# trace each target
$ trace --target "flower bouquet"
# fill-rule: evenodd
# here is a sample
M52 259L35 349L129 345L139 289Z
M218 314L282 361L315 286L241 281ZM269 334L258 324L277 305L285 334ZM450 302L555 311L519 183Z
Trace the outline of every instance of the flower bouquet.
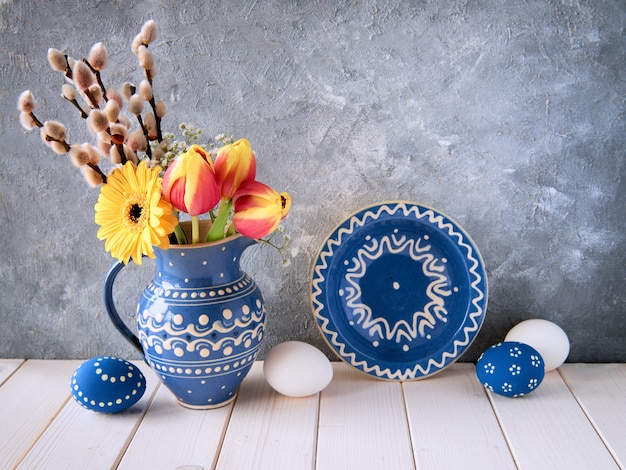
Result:
M103 290L104 306L115 326L138 350L163 382L185 407L205 409L221 406L234 399L239 385L249 370L258 353L264 332L265 310L263 298L254 280L240 269L240 254L249 246L275 232L291 207L291 198L256 180L256 156L248 141L218 136L216 145L202 145L197 142L201 132L193 126L181 125L186 141L175 140L174 135L162 131L161 125L167 106L154 97L155 60L149 48L156 38L156 24L148 20L133 41L132 48L145 75L139 86L124 82L119 91L104 86L102 73L107 67L107 53L102 43L95 43L86 59L76 60L56 49L48 49L48 60L53 69L65 75L62 96L79 112L96 143L69 143L65 125L55 120L41 122L35 114L35 101L30 91L23 92L18 103L21 124L28 129L39 128L42 140L56 153L68 155L90 184L101 189L95 208L95 221L100 227L97 234L116 261L106 275ZM144 256L156 258L155 278L144 290L137 309L137 337L126 325L117 311L112 293L116 276L131 259L140 265ZM103 170L105 162L111 171Z
M118 260L128 264L130 259L141 265L142 256L154 257L154 246L167 250L171 241L181 244L216 241L237 233L260 240L275 231L291 207L291 198L256 180L256 156L247 139L241 139L235 142L222 134L215 139L222 147L206 146L194 143L202 132L192 126L181 124L188 142L174 140L174 134L163 132L161 123L167 111L164 101L156 101L154 94L155 60L148 46L156 40L156 24L152 20L145 23L132 43L132 49L145 75L138 87L127 81L118 89L104 87L102 75L108 64L108 54L102 42L93 45L86 59L77 60L54 48L48 49L48 60L53 70L64 74L65 82L62 87L62 95L79 113L95 140L95 145L90 143L70 143L65 125L55 120L41 122L35 114L36 103L32 93L28 89L19 96L20 123L28 130L38 127L43 142L58 154L67 154L92 186L100 186L100 194L95 209L95 221L99 225L98 238L105 241L105 250ZM199 219L202 215L213 221L206 239L199 239ZM181 213L190 215L192 230L189 238L179 224ZM101 167L103 157L107 159L112 170L108 175Z

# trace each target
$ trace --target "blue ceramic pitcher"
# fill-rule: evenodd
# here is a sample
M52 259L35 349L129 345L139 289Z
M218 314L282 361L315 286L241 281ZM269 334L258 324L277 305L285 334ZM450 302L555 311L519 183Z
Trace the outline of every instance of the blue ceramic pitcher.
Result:
M264 333L265 311L262 294L253 279L240 268L240 257L246 248L257 241L237 234L221 241L194 245L172 245L166 251L155 247L156 261L156 276L145 289L138 305L136 315L138 335L134 335L118 314L112 295L114 281L125 264L115 263L107 273L103 288L103 297L105 309L118 330L139 350L147 363L176 397L181 406L197 409L208 409L223 406L235 399L238 388L257 356Z

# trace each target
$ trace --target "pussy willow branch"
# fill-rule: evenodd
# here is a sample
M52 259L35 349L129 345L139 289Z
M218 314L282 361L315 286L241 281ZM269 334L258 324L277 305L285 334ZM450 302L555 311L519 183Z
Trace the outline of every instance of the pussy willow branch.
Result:
M152 108L155 119L157 131L157 141L160 143L163 139L161 127L161 117L157 114L156 103L154 97L154 92L152 92L152 95L149 101L151 108ZM148 81L152 90L154 90L153 85L152 75L148 69L144 69L146 78Z
M137 114L136 117L141 128L147 144L146 153L147 157L151 159L152 157L152 151L150 146L149 135L148 129L145 127L141 114ZM156 120L156 115L155 118Z
M93 68L93 67L85 57L81 60L89 67L92 72L96 77L98 84L100 87L103 93L103 98L105 102L108 102L108 98L107 96L106 89L101 78L101 76L100 71Z
M70 99L64 96L62 97L71 103L71 104L77 108L80 113L81 118L86 119L87 119L88 115L82 108L76 99Z

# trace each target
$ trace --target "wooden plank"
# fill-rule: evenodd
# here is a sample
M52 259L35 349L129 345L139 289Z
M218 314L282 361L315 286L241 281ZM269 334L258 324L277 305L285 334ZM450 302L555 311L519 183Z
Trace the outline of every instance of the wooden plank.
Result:
M24 359L0 359L0 384L1 386L4 382L6 380L24 363Z
M547 373L541 385L533 393L517 398L508 398L488 392L517 464L521 470L544 470L601 469L605 470L618 468L614 460L557 371L553 370Z
M70 382L73 371L80 365L80 361L72 361L28 360L0 387L0 468L12 468L19 463L31 447L70 398Z
M403 384L414 455L418 468L435 469L516 469L515 464L484 388L476 379L474 364L455 364L432 377Z
M396 382L382 381L366 375L343 363L333 363L334 377L330 385L321 393L317 456L317 469L363 469L368 468L387 469L415 469L401 383Z
M146 378L146 390L143 397L134 405L128 409L116 414L103 414L84 409L71 398L29 453L19 466L19 470L50 468L80 468L93 470L115 468L144 414L159 383L158 378L143 361L132 361L140 369ZM69 392L71 374L66 376L67 381L66 385Z
M242 385L234 406L217 465L217 469L253 469L257 470L270 469L312 469L314 464L315 442L315 435L318 413L319 395L300 398L291 398L283 396L272 390L263 378L262 362L256 362Z
M163 469L188 468L211 469L215 467L217 456L232 408L232 404L213 410L193 410L182 407L173 395L165 386L161 386L149 408L147 416L143 420L117 470L127 469L132 470L143 468L152 469L165 468Z
M604 441L613 456L622 468L626 468L626 364L565 364L560 369L561 374L593 425Z

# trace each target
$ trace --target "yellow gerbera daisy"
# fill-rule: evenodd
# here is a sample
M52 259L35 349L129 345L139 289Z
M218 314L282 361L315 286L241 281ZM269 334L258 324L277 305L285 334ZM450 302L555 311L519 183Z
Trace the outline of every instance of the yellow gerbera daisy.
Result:
M153 245L165 249L169 248L169 236L179 221L173 213L173 206L161 197L162 180L159 176L160 167L148 168L144 160L136 167L129 161L120 169L115 169L107 178L107 183L102 186L98 200L95 206L95 222L101 226L97 233L98 239L105 240L105 250L110 252L113 257L126 264L132 258L136 264L142 265L142 254L154 259Z

